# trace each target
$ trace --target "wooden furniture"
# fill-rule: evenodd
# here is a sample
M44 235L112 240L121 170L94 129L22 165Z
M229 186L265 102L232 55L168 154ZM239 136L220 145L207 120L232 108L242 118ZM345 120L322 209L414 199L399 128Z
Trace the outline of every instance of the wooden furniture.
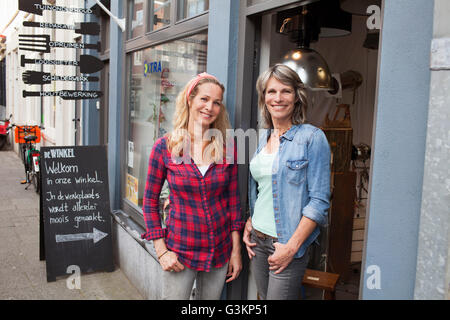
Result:
M336 107L333 119L330 120L328 114L326 115L322 129L326 136L329 143L332 154L331 186L332 196L329 214L328 255L327 267L325 271L333 272L339 274L344 282L349 274L352 248L353 222L355 208L356 192L356 172L350 171L353 140L353 130L351 124L349 105L339 103ZM338 114L343 109L345 113L343 118L337 119Z
M337 273L341 275L342 280L346 280L350 270L350 265L352 242L352 238L354 210L356 195L356 172L333 172L334 190L333 188L332 205L330 210L329 243L327 271Z
M344 172L349 171L350 167L353 139L353 131L351 123L350 110L350 106L347 104L336 105L334 116L332 120L329 119L329 114L326 115L324 121L322 128L328 140L333 157L333 172ZM336 119L341 110L344 110L345 116L340 119Z
M346 172L350 170L351 157L352 147L353 132L352 128L322 128L328 140L333 157L333 166L332 170L335 172Z
M339 278L339 274L332 273L319 271L318 270L306 269L306 271L303 280L302 285L306 287L316 288L324 290L324 300L335 300L336 296L335 295L336 285Z
M336 105L336 108L335 113L333 119L329 120L329 112L325 117L323 126L326 128L351 128L351 120L350 109L350 105L346 104L338 104L340 105ZM344 110L344 117L341 119L337 119L337 117L341 110Z
M337 283L341 275L333 273L310 269L306 269L302 282L302 286L306 287L319 289L324 290L324 294L323 299L326 300L335 300L336 298L335 292ZM257 294L257 300L261 300L258 292Z

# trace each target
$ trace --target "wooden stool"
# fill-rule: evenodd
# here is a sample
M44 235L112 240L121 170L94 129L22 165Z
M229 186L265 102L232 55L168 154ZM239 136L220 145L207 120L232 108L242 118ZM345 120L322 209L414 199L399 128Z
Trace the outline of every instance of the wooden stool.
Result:
M332 273L319 271L318 270L306 269L303 280L302 285L306 287L316 288L320 289L325 290L324 295L324 300L335 300L335 293L336 285L340 275Z

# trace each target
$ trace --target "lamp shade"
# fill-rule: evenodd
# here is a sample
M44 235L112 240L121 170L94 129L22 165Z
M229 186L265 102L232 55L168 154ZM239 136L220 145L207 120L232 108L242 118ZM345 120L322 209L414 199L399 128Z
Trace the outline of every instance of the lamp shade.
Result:
M333 90L334 88L331 73L325 59L316 51L310 48L300 47L296 49L288 51L282 58L281 63L289 67L298 73L299 76L306 88L314 91L325 90Z
M361 15L365 16L369 15L367 12L367 8L372 5L376 5L380 7L381 7L381 0L340 0L341 2L341 8L344 12L345 11L354 15Z
M320 22L320 37L337 37L350 35L352 30L352 15L349 13L341 10L339 0L323 0L317 4L318 8L318 15Z

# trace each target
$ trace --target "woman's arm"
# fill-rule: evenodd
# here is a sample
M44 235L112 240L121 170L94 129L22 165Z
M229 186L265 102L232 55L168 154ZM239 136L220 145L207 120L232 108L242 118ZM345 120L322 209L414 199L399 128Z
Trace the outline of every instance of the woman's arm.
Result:
M236 231L233 231L231 235L232 237L233 247L229 263L227 277L229 277L226 281L226 283L230 282L236 279L239 275L242 269L241 247L240 236L240 232Z
M165 237L165 233L161 225L161 218L159 212L159 198L163 184L166 178L167 171L163 158L164 138L160 138L155 144L152 149L149 159L147 178L144 192L143 203L143 213L146 229L146 233L141 236L147 240L152 240Z
M324 226L328 223L327 215L330 204L330 161L331 153L328 141L323 131L318 128L313 134L309 143L307 152L309 162L307 168L307 177L308 193L310 200L302 210L302 215L314 221L319 225Z
M148 240L153 240L153 244L159 261L164 271L174 271L178 272L183 270L184 266L178 261L177 255L173 252L168 250L165 241L165 231L161 225L161 217L159 211L159 199L162 187L166 178L167 170L164 161L163 153L165 140L162 138L157 141L153 147L149 160L147 179L144 195L143 204L143 213L147 232L142 237Z
M251 217L249 217L245 225L243 235L243 241L246 246L247 252L250 260L256 255L254 251L253 252L252 247L254 247L258 244L251 242L250 235L252 228L253 228L252 225Z
M227 283L236 279L239 275L242 269L241 246L241 240L240 231L242 230L243 224L241 215L240 198L238 184L238 176L237 153L236 145L234 147L234 162L231 171L231 179L228 191L228 208L230 213L231 223L232 251L229 263L227 277L229 277L226 281Z

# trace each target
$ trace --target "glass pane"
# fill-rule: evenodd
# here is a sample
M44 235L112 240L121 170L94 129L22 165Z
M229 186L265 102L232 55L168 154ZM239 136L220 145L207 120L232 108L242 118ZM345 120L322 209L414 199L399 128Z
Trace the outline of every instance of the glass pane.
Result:
M128 38L131 39L135 38L139 36L144 35L145 31L144 20L144 0L130 0L128 10L128 20L127 18L128 24Z
M177 20L180 20L198 15L205 11L209 10L209 0L178 0L178 10L177 8L178 13Z
M171 20L170 21L171 7L171 0L152 0L150 6L150 30L156 30L170 24Z
M126 198L141 208L147 173L149 156L153 145L157 138L161 137L172 130L172 122L175 111L175 102L178 94L189 80L198 74L206 71L207 37L207 31L196 35L132 53L128 56L129 68L129 82L128 87L129 129L126 144L128 145L125 182Z

